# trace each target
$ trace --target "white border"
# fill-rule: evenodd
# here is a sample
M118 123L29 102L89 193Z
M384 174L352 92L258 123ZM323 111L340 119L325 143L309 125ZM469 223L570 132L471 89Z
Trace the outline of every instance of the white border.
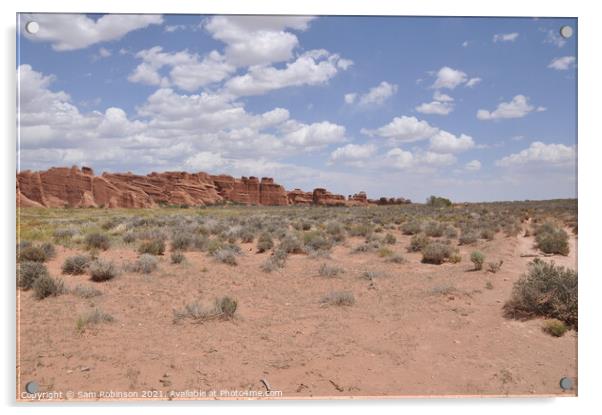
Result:
M0 104L4 166L2 170L2 228L5 235L1 240L0 254L5 271L2 275L3 287L2 363L0 377L3 406L10 412L35 410L30 407L16 407L14 402L15 326L14 316L15 200L15 15L17 11L28 12L203 13L260 14L327 14L499 16L558 16L579 18L579 206L579 272L581 276L579 293L580 319L579 344L579 397L562 399L459 399L344 401L217 402L145 405L144 413L155 414L184 410L240 410L265 413L287 412L304 413L309 410L362 412L373 407L379 411L414 413L417 409L432 413L491 414L530 411L565 414L569 411L590 412L596 407L600 408L601 358L602 348L599 321L602 290L598 259L601 230L600 221L602 202L600 161L602 136L599 125L600 85L602 22L593 1L543 1L507 0L494 2L463 0L408 0L401 2L382 0L300 0L296 2L277 0L222 0L218 1L162 0L129 1L97 0L78 1L70 0L22 0L11 4L6 0L0 3L2 28L2 96ZM78 413L84 410L91 413L104 413L109 408L80 405L71 407L48 405L40 409L49 413ZM111 405L110 411L124 413L141 404Z

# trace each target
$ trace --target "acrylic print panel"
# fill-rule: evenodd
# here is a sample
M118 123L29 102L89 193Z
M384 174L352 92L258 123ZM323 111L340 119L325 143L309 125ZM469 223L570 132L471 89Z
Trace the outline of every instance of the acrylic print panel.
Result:
M575 396L577 392L577 256L576 131L577 20L569 18L473 18L409 17L18 14L18 157L17 400L25 401L69 400L262 399L439 396Z

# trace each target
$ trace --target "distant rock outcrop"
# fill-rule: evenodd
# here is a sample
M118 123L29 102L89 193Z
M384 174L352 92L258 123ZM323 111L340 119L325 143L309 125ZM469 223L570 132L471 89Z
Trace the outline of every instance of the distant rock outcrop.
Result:
M348 197L332 193L323 188L317 188L312 192L306 192L300 189L288 191L269 177L258 178L254 176L237 178L227 175L210 175L206 173L168 172L139 175L131 173L105 173L96 177L91 167L56 167L37 172L25 171L18 173L16 186L17 202L20 207L71 207L146 208L162 206L204 206L230 202L247 205L284 206L288 205L323 206L365 206L371 204L387 204L410 203L404 199L390 199L382 198L376 201L368 200L365 192L360 192Z

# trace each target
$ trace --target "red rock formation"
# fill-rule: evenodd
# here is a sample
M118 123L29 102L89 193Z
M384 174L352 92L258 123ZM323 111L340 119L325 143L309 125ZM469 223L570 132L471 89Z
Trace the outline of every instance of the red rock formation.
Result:
M303 205L308 206L313 204L313 192L305 192L300 189L294 189L294 190L287 192L288 202L293 205Z
M313 192L313 204L320 206L345 206L347 205L345 197L342 195L333 194L325 189L321 188L316 188Z

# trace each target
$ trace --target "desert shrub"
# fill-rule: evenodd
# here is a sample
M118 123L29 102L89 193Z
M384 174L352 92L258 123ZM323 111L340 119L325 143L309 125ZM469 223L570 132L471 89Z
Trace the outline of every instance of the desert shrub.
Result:
M207 251L210 239L204 234L194 235L192 242L192 247L193 245L194 249L202 252Z
M37 246L29 246L22 248L18 251L18 256L19 262L45 262L48 258L45 252L41 247Z
M239 232L239 236L240 238L242 243L252 243L255 238L255 234L252 229L248 228L244 228Z
M100 259L96 259L89 264L88 271L90 276L93 281L99 282L106 281L112 279L117 276L118 272L116 267L113 262L108 261Z
M476 270L480 270L482 269L485 258L484 254L479 251L473 251L470 257L471 261L474 265L474 269Z
M33 288L34 294L37 299L41 300L50 296L57 296L64 293L65 289L64 284L62 280L53 278L48 275L42 275L34 281L32 288Z
M559 337L563 336L568 329L564 322L556 319L551 319L545 321L542 327L543 331L555 337Z
M485 288L490 290L494 288L494 287L491 281L487 281L485 285Z
M56 250L55 246L51 243L46 243L40 244L40 248L44 253L47 259L55 258L56 254Z
M158 262L155 256L148 254L142 254L134 264L133 263L132 270L138 273L147 274L151 273L158 268Z
M569 252L568 235L564 230L553 226L547 227L543 227L546 225L542 225L542 227L537 231L535 239L536 240L537 248L543 252L549 254L555 254L568 255Z
M213 256L216 260L225 264L233 266L237 265L237 261L236 258L235 253L232 249L226 248L221 248L223 249L219 249L212 254Z
M489 262L488 265L488 270L489 272L496 273L501 270L501 268L503 264L503 260L501 260L497 262Z
M484 228L480 230L480 237L483 239L489 240L490 241L494 239L495 237L495 230L491 228Z
M26 261L19 263L17 271L17 280L18 286L26 290L31 288L37 279L49 276L48 271L46 267L43 263L39 262L31 261Z
M363 243L354 248L353 253L373 252L380 248L380 244L378 241L372 240L373 241L365 242Z
M422 233L418 233L413 236L410 241L410 245L408 247L408 251L411 252L419 252L423 250L431 241L430 239L426 234Z
M449 257L449 262L454 264L459 263L462 261L462 257L460 253L458 251L454 251Z
M401 230L404 235L415 235L422 231L422 224L419 222L415 220L411 220L411 221L406 222L401 225Z
M476 243L478 239L476 233L472 231L463 231L461 235L460 236L458 241L460 245L470 245Z
M117 218L109 218L101 224L101 228L105 230L108 230L113 228L119 225L121 221Z
M307 231L311 229L311 223L307 221L303 220L300 220L292 223L292 227L296 230L303 231Z
M449 199L441 197L434 196L430 196L427 200L426 203L428 206L440 208L441 207L448 207L452 205L452 203Z
M85 244L87 249L98 249L105 250L109 249L110 245L110 241L107 235L98 233L92 233L85 236Z
M386 247L380 247L378 251L378 256L382 258L387 257L389 257L393 255L393 251L390 249Z
M302 243L296 235L292 234L288 234L280 241L279 248L287 253L303 253L303 247Z
M81 298L88 299L88 298L92 298L98 296L102 294L102 292L93 287L85 285L76 285L71 291L71 293Z
M365 270L367 271L362 271L360 274L360 278L366 280L371 281L377 278L384 276L385 275L381 272L377 271L371 271Z
M149 240L144 240L139 246L138 251L140 254L163 255L165 251L165 242L161 239L153 239Z
M320 302L323 304L341 306L350 306L355 304L355 300L354 296L351 292L343 291L333 291L322 297Z
M393 235L389 233L387 233L383 239L383 243L391 245L394 245L397 241L396 237Z
M458 232L456 228L450 225L446 226L444 231L444 235L446 238L453 239L458 237Z
M557 266L552 262L548 263L539 259L536 259L529 264L528 272L515 282L510 300L504 306L507 317L518 318L528 318L536 316L541 316L560 320L572 327L577 327L578 320L577 297L578 275L576 271L561 266Z
M207 245L207 252L211 255L212 255L216 252L224 247L225 243L222 239L216 238L208 240Z
M405 258L400 254L393 254L386 260L389 262L400 264L406 262Z
M133 243L136 239L136 234L133 232L126 232L122 237L123 242L127 244Z
M172 236L171 243L171 249L174 250L184 251L190 248L193 242L193 238L191 234L185 233L176 233Z
M328 264L324 263L320 266L319 271L319 275L325 277L333 277L338 275L344 272L344 271L341 267L326 265Z
M215 319L229 319L233 317L237 309L237 301L227 296L215 299L213 306L209 307L204 306L197 302L188 304L181 310L174 310L174 323L185 318L189 318L200 322Z
M76 321L76 330L81 333L90 325L96 325L102 323L109 323L114 321L114 319L111 315L106 313L99 308L95 308L95 309L91 311L79 316Z
M331 249L332 243L322 232L318 231L308 231L303 234L303 243L306 250L313 251L327 251Z
M338 222L334 221L331 221L326 224L326 233L330 236L331 240L337 243L344 242L346 234L344 226Z
M450 245L440 242L430 242L422 251L422 263L438 264L442 264L446 260L452 255L453 251Z
M57 241L61 241L71 239L76 233L77 235L77 230L73 228L58 228L53 231L53 238Z
M356 224L351 226L350 226L348 230L348 234L353 237L367 237L369 236L373 233L374 229L372 225L368 224Z
M257 243L257 249L259 253L265 252L273 248L274 244L274 243L270 234L266 232L263 232L259 237Z
M444 234L445 227L444 225L438 222L434 221L430 221L424 226L424 231L427 236L434 237L440 237Z
M91 259L87 256L83 255L74 255L66 258L62 266L62 274L77 275L84 274L86 271Z
M176 251L178 250L171 252L171 263L174 264L178 264L182 263L185 259L185 258L184 254L180 251Z
M269 273L279 268L284 268L285 264L288 254L287 252L277 247L269 258L267 258L261 266L261 269L265 272Z

